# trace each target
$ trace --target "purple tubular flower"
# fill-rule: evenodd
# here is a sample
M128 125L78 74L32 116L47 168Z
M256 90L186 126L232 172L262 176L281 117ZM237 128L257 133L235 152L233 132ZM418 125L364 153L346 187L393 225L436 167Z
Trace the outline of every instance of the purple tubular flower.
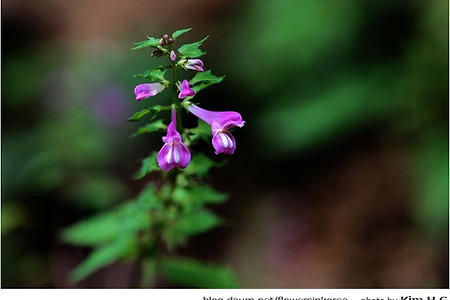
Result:
M204 71L203 67L204 67L202 60L198 59L189 59L185 65L185 68L188 69L189 69L202 72Z
M201 108L193 104L191 104L188 108L189 111L196 116L210 125L211 125L212 133L213 135L212 142L215 149L215 154L223 153L229 155L233 154L236 148L236 143L235 139L229 130L235 127L243 127L245 123L239 113L230 111L220 112L209 111Z
M177 56L176 57L176 53L172 50L170 53L170 59L171 61L175 61Z
M149 83L145 84L140 84L135 87L134 92L136 96L137 101L154 96L159 93L163 91L165 89L165 85L158 83Z
M185 78L180 85L180 92L178 96L179 99L182 99L189 96L192 96L196 93L190 88L189 83Z
M167 129L167 135L162 138L164 145L157 155L157 159L158 163L162 170L168 171L175 167L184 169L189 165L191 158L190 152L184 144L183 144L181 136L176 129L176 111L174 108L172 111L172 119Z

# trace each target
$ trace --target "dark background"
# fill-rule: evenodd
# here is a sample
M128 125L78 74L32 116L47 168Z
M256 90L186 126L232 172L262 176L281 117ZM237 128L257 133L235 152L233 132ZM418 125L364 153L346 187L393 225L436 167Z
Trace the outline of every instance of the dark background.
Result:
M243 288L431 288L448 286L448 2L443 0L400 1L314 0L290 1L226 1L186 0L182 1L56 0L31 1L3 0L2 9L2 287L126 287L131 270L131 262L117 263L76 284L70 283L67 274L90 252L60 242L60 233L63 228L136 195L146 182L130 180L139 165L139 160L161 146L160 135L129 138L138 125L125 120L145 104L134 101L133 87L142 82L132 76L158 64L146 50L130 51L133 42L188 27L194 29L179 40L191 43L209 34L209 40L202 46L208 53L204 58L206 68L226 77L224 82L205 91L196 98L208 110L239 110L247 124L233 133L239 146L227 166L213 171L209 180L217 189L229 193L230 201L215 210L227 220L225 226L194 238L178 252L209 262L230 265ZM162 95L148 101L167 101ZM213 148L205 144L205 153Z

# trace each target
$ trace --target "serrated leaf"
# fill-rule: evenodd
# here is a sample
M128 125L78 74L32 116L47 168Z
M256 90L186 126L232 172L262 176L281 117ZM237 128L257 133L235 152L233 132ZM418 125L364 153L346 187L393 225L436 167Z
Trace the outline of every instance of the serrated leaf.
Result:
M191 86L196 84L197 83L202 82L214 84L216 83L220 83L225 77L226 76L222 76L220 77L216 76L211 73L211 70L206 70L208 71L201 72L197 72L195 76L189 82L189 83Z
M139 78L144 78L148 79L153 82L159 82L164 81L166 80L164 76L166 72L166 70L164 66L161 66L157 67L139 74L135 74L134 77Z
M145 108L133 114L133 116L128 119L128 121L133 122L138 121L144 116L152 112L151 111L149 108Z
M72 281L76 282L88 276L97 270L103 267L107 266L120 259L131 255L136 252L137 247L136 238L131 235L126 235L118 239L113 242L95 249L89 256L70 273L70 277Z
M175 222L170 224L163 232L163 238L168 245L169 249L173 249L177 245L184 244L190 236L206 232L222 223L222 220L211 212L205 209L191 210L188 204L185 208L184 215L179 216Z
M191 197L192 197L194 202L198 204L210 203L218 204L216 203L221 203L225 202L228 198L229 197L225 194L217 191L211 187L207 185L201 185L197 186L194 186L190 188Z
M206 288L238 288L239 286L233 272L228 267L224 267L207 264L190 259L180 258L166 258L162 260L162 266L165 277L173 282L183 286L183 287Z
M190 212L185 215L181 216L169 229L171 235L177 239L183 240L189 236L202 233L207 231L221 224L221 219L208 210L199 210Z
M178 50L178 51L181 55L182 58L197 58L207 53L198 48L202 45L202 44L208 37L208 36L203 39L197 42L189 44L182 45Z
M193 185L185 187L177 186L174 190L172 196L174 202L180 203L184 207L190 209L194 206L199 207L205 204L213 204L222 203L226 201L228 197L226 194L217 191L207 185L191 186Z
M148 40L143 41L134 43L135 45L136 46L131 49L134 50L149 47L157 47L159 46L158 41L159 43L160 39L157 39L152 37L148 37Z
M188 32L193 28L189 28L180 30L175 31L172 35L172 38L175 40L176 39L183 34Z
M119 224L117 221L117 216L112 213L106 213L80 222L62 231L62 238L64 242L81 246L91 246L103 244L116 238L119 232Z
M164 124L162 120L159 120L149 123L142 127L139 127L135 133L131 136L133 137L146 133L148 133L158 131L162 131L167 129L167 125Z
M160 170L159 166L157 163L157 152L152 152L154 153L150 156L142 160L142 165L138 172L137 172L133 175L133 179L137 180L142 178L151 172Z

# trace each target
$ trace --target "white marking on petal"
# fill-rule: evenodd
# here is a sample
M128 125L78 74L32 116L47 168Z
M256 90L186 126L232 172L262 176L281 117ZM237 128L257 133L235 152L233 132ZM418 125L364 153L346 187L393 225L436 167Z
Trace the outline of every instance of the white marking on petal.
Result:
M178 147L173 147L174 162L178 164L180 161L180 154L178 149L176 148Z
M221 132L220 131L219 135L222 141L223 146L224 148L228 148L228 143L229 137L228 139L227 135Z
M225 134L227 138L229 144L229 148L232 148L233 146L233 142L230 136L226 134Z
M167 164L171 164L172 162L172 157L173 147L170 147L169 150L168 154L167 152L166 160Z

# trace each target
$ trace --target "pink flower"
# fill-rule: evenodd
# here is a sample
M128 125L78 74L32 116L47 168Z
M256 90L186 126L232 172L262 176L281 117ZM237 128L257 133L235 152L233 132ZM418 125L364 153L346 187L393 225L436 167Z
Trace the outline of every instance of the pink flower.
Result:
M192 96L196 93L190 88L189 83L185 78L180 85L180 92L178 96L179 99L182 99L189 96Z
M176 109L172 109L172 119L167 129L167 135L162 138L164 145L157 155L157 159L158 163L162 170L168 171L175 167L184 169L189 165L191 158L190 152L187 148L182 141L181 135L177 132L176 127Z
M163 91L165 89L165 85L158 83L149 83L145 84L140 84L135 87L134 92L136 96L137 101L154 96L159 93Z
M229 130L235 127L243 127L245 123L239 113L231 111L220 112L210 111L201 108L193 104L192 104L187 108L190 112L207 123L211 125L212 133L213 135L212 142L215 149L215 154L223 153L229 155L233 154L236 148L236 143L235 139Z

